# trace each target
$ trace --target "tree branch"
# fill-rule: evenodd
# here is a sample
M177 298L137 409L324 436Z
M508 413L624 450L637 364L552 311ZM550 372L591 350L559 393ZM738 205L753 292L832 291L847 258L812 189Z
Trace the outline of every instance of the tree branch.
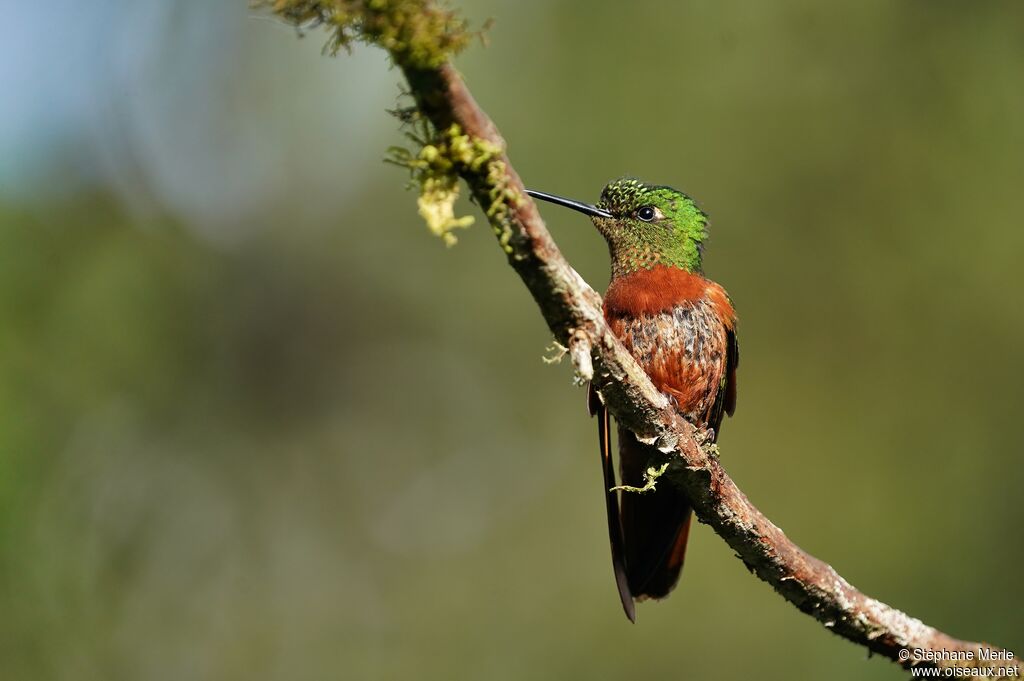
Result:
M1006 650L988 644L958 640L854 588L829 565L802 550L752 504L723 469L714 451L702 449L695 430L656 388L604 321L600 297L562 256L504 151L484 167L458 166L458 170L491 223L511 264L531 293L556 340L568 349L580 378L591 379L613 415L640 438L655 443L673 464L666 479L684 489L698 518L724 539L751 571L799 609L813 617L830 631L908 668L914 666L1008 668L1010 676L1021 676L1021 662ZM505 150L505 144L494 124L474 100L461 77L447 59L412 59L382 43L404 74L417 105L439 131L455 125L468 136ZM438 11L431 0L415 0L429 11ZM362 39L382 44L373 34ZM407 13L410 0L398 3ZM320 8L329 3L311 3Z
M671 406L604 322L600 297L573 269L559 251L531 199L525 198L511 211L505 224L494 224L495 230L510 230L508 260L529 289L556 340L569 347L589 347L594 387L599 391L612 414L641 438L654 440L661 450L674 459L671 467L681 473L667 478L686 492L698 518L724 539L752 572L801 610L841 637L909 667L918 659L901 660L901 651L922 651L926 657L972 656L973 660L924 660L919 663L931 666L1015 667L1018 677L1022 670L1018 659L984 661L980 656L1005 650L988 644L958 640L886 604L859 592L829 565L802 550L752 504L724 470L715 454L700 447L695 429ZM475 102L462 79L450 63L428 71L405 69L405 74L420 107L439 129L455 122L470 135L505 146L495 126ZM488 207L494 186L470 174L465 178L480 205ZM507 186L522 194L524 188L512 165L504 157ZM572 353L579 373L582 362Z

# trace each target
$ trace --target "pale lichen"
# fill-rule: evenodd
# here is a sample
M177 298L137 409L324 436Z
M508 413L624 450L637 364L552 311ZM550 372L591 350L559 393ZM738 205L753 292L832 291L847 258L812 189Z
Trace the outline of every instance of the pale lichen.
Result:
M587 334L580 330L575 330L570 336L569 345L570 355L572 359L574 368L574 384L581 387L589 383L593 378L594 372L591 354L592 348Z
M459 177L483 177L487 183L496 183L490 193L494 197L486 210L488 218L494 221L508 212L505 200L502 149L496 144L466 135L456 123L442 131L433 130L424 119L405 110L399 115L414 128L405 135L420 148L415 152L403 147L391 147L386 161L410 169L411 185L419 191L418 208L430 231L450 246L457 242L455 231L469 226L475 221L471 215L456 217L454 207L459 194Z
M547 346L544 351L551 354L540 357L545 364L559 364L569 351L569 348L563 345L556 340L553 340L551 345Z
M623 485L612 487L609 491L620 491L644 494L655 490L657 481L669 468L670 463L665 463L659 468L651 467L646 470L644 474L644 485L641 487L627 485Z

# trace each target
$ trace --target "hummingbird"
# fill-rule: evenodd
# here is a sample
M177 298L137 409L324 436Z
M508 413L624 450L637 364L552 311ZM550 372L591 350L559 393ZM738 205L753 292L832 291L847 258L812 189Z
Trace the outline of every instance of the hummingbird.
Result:
M606 322L656 386L689 421L705 433L707 441L715 443L724 414L733 415L736 403L736 370L738 365L737 316L726 290L703 275L702 258L708 223L707 216L688 195L667 186L647 184L633 178L622 178L606 184L596 206L540 191L526 190L530 196L587 214L607 243L611 262L611 279L602 304ZM692 505L684 492L673 485L658 485L649 493L618 492L612 460L610 414L591 386L587 396L591 415L597 418L613 569L622 606L631 623L636 621L636 602L666 597L677 584L683 565L692 516ZM664 457L654 446L643 443L628 428L616 424L621 485L640 487L649 466Z

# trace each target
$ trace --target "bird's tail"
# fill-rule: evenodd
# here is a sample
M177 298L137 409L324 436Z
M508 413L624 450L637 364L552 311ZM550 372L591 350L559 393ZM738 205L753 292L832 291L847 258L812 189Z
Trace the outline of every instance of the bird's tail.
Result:
M625 568L630 592L636 600L664 598L676 586L683 566L692 514L689 498L674 485L662 483L649 493L623 492L620 498L622 538ZM630 431L620 426L618 432L621 484L638 487L644 486L644 472L661 456L655 448L640 443Z

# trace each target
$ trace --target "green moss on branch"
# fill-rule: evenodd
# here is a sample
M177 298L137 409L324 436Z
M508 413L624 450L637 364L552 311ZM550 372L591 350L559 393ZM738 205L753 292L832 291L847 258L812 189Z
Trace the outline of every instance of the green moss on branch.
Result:
M268 7L277 15L300 29L324 27L332 34L324 50L332 54L360 42L376 45L387 51L394 63L405 71L432 75L454 55L466 47L477 33L469 31L465 20L443 4L432 0L255 0L258 6ZM413 150L397 147L390 149L388 161L410 169L413 186L419 190L418 209L431 231L450 245L456 242L455 232L473 223L473 216L456 217L454 206L459 194L459 176L465 177L473 186L487 186L489 203L484 209L502 240L503 248L508 248L507 221L507 202L517 199L506 187L503 151L497 144L467 134L454 124L435 131L415 109L399 112L399 117L413 124L415 131L406 134L417 147Z
M255 5L268 7L280 17L301 29L323 26L330 30L331 36L325 49L333 54L342 49L349 49L354 42L363 42L376 45L386 50L397 65L418 68L436 68L466 47L476 34L468 29L468 23L455 12L438 3L425 0L257 0Z
M416 129L405 134L419 148L415 152L403 147L391 147L387 161L409 169L413 187L419 190L418 207L431 232L443 239L448 246L457 242L455 231L470 226L475 219L471 216L455 217L454 206L459 194L459 177L479 178L495 188L490 192L491 202L485 209L489 219L507 213L507 192L504 182L504 165L501 159L502 149L493 143L466 135L456 123L442 131L436 131L417 114L404 111L401 116L413 119L411 123Z

